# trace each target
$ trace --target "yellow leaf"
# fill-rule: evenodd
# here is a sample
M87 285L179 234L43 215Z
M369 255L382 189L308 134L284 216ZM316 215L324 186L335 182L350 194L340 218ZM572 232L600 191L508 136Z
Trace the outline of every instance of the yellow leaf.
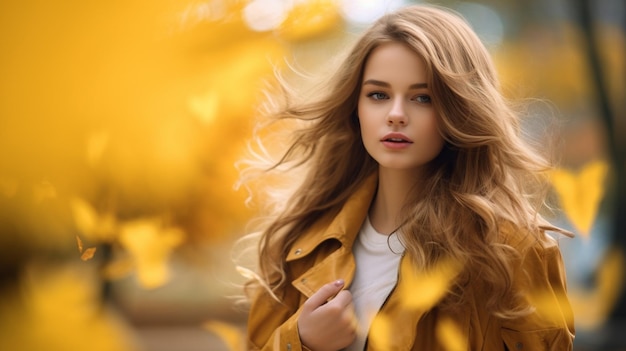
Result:
M598 276L598 292L608 311L612 310L622 293L624 288L623 269L626 265L626 259L623 252L619 248L615 248L606 253L604 263L599 267Z
M391 323L388 316L381 314L377 314L373 320L371 325L368 337L368 343L371 349L378 350L391 350L390 346L390 342L392 339L392 334L390 325Z
M79 231L91 240L109 242L113 239L117 224L115 218L111 215L107 214L103 215L98 214L91 204L84 200L79 198L75 198L70 201L70 205L76 227Z
M225 323L217 321L209 321L204 323L203 327L218 336L226 345L229 351L244 351L245 349L243 340L244 340L242 331L235 326Z
M442 318L438 323L436 330L436 335L439 343L444 346L445 351L463 351L468 350L467 339L459 329L457 324L451 319L447 318Z
M79 252L80 253L84 252L83 251L83 243L79 236L76 236L77 244Z
M563 318L563 312L560 307L568 302L564 301L561 303L556 299L560 298L554 294L552 290L539 290L537 291L530 291L528 296L530 304L536 309L536 313L540 316L542 320L552 321L553 325L562 325L564 321Z
M554 170L551 175L551 182L558 195L563 210L571 222L584 236L588 236L596 216L601 201L604 195L604 181L609 169L608 163L601 161L596 161L587 164L576 174L567 170L561 169Z
M141 285L147 288L154 288L165 284L169 278L169 270L167 262L171 252L177 246L182 243L185 234L180 230L176 228L162 228L158 219L143 219L125 223L122 227L120 233L120 243L129 253L132 257L136 266L139 281Z
M411 272L407 276L405 283L398 286L403 302L408 308L426 310L436 304L440 299L444 297L459 271L459 265L450 260L443 260L430 270L424 271L415 271L409 259L405 261L409 264L403 264L403 269L407 269Z
M87 249L83 252L82 251L81 260L86 261L91 259L94 257L96 250L95 246Z
M94 247L89 248L85 250L84 249L84 245L82 241L78 235L76 237L78 249L81 254L81 260L86 261L91 259L95 256L96 248Z
M605 254L605 258L602 263L598 268L597 283L592 289L588 290L578 289L568 291L568 296L577 319L577 325L587 330L592 330L603 326L609 314L614 308L624 289L623 268L626 263L626 259L623 251L619 249L615 248Z
M19 278L18 293L0 294L0 349L5 350L55 350L124 351L139 350L133 339L132 331L116 312L110 309L101 302L99 277L90 265L75 265L39 264L29 263L23 267L23 272Z
M85 201L81 199L73 199L70 203L71 208L73 213L74 221L78 230L85 234L91 233L95 229L98 215L91 205Z

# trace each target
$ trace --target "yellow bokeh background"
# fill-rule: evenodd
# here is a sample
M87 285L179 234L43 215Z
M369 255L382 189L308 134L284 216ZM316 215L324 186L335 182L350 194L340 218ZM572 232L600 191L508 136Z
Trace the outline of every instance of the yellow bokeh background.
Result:
M245 191L234 189L238 174L234 164L241 158L252 131L263 88L273 83L275 70L286 71L290 63L314 75L354 40L362 25L348 22L340 0L310 0L290 2L282 20L271 29L254 31L245 12L252 0L88 2L78 1L7 0L0 3L0 261L2 268L0 286L0 349L46 349L159 350L168 347L159 334L171 336L172 342L191 343L190 349L231 349L243 346L239 336L246 315L227 297L236 294L238 279L229 254L232 242L245 233L245 224L256 209L245 207ZM579 233L580 250L590 249L598 219L603 217L602 202L612 179L606 137L607 133L591 101L592 82L579 26L564 20L523 26L516 35L491 48L506 94L514 99L538 97L551 103L533 102L529 127L539 145L551 144L561 164L551 177L554 184L553 203L564 210L551 218ZM600 274L596 286L570 286L575 312L591 332L603 324L624 284L618 278L625 257L618 251L610 251L610 260L593 268ZM610 99L615 107L624 95L626 50L624 32L614 25L601 23L597 26L599 51L603 59ZM451 350L464 347L451 321L438 331L438 337L449 340ZM389 333L383 328L372 333L381 346ZM548 115L547 121L536 126L538 115ZM444 276L432 278L446 283Z

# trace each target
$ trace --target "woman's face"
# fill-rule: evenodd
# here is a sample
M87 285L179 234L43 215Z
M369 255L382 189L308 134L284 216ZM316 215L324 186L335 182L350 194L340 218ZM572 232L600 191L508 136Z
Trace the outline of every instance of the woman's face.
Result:
M438 129L437 114L431 102L432 97L427 82L427 73L425 65L420 56L403 44L392 41L379 46L372 51L365 65L361 91L358 101L358 114L363 142L368 153L377 161L381 168L412 171L419 172L421 168L435 158L443 148L444 141Z

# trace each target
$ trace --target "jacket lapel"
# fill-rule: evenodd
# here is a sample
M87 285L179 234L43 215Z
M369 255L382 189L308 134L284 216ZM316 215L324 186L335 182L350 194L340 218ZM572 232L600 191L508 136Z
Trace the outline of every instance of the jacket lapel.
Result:
M346 280L346 287L351 283L355 269L355 264L352 252L352 245L367 215L372 200L376 190L377 180L377 175L375 174L365 180L361 186L346 202L338 214L329 221L322 220L300 236L293 244L286 259L287 262L299 260L309 256L324 242L328 240L336 240L340 243L340 247L325 257L315 257L311 262L315 262L308 270L294 280L291 284L308 298L322 286L327 283L340 278Z

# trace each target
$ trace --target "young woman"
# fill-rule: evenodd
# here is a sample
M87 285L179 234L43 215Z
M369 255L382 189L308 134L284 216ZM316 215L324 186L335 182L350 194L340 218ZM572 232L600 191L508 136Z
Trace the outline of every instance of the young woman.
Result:
M306 170L288 199L275 198L275 213L261 229L258 267L246 290L251 302L248 326L249 348L268 350L509 350L571 350L574 334L573 317L566 294L565 274L557 242L544 232L548 230L561 232L539 216L548 164L521 140L517 117L501 95L493 63L477 36L459 16L438 7L411 5L383 17L365 31L319 95L301 100L287 87L281 104L274 103L273 118L302 122L279 162L270 169Z

